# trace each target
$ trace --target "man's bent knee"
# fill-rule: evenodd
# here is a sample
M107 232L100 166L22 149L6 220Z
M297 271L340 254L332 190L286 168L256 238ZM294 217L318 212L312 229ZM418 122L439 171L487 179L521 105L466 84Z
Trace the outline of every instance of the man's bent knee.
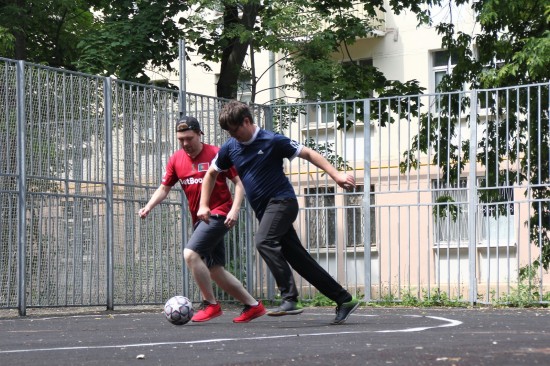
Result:
M184 251L184 259L186 263L189 263L197 260L201 260L201 258L199 254L191 249L185 248Z

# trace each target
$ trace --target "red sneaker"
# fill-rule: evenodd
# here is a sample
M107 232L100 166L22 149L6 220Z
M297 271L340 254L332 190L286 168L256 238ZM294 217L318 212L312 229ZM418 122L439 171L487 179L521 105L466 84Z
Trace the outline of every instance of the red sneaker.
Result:
M219 303L215 304L211 304L204 300L199 309L195 314L191 320L194 322L205 322L217 317L223 314L221 307Z
M234 324L235 323L244 323L248 322L265 314L266 314L266 310L261 301L258 301L258 305L254 306L246 305L243 310L239 316L233 319Z

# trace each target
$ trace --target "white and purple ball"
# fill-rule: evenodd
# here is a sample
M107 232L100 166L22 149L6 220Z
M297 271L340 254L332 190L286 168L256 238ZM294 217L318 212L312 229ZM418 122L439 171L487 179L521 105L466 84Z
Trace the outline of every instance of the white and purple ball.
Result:
M183 296L174 296L167 301L164 306L164 314L167 320L171 323L175 325L183 325L187 323L192 319L194 312L193 306L191 301L187 298Z

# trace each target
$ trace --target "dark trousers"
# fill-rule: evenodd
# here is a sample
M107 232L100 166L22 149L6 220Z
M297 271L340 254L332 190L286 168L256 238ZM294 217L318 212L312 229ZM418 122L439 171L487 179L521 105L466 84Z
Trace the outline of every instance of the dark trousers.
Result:
M323 294L338 304L351 300L351 295L323 268L313 258L303 247L293 226L298 213L298 205L297 200L293 199L276 200L272 199L267 206L255 236L255 244L258 251L268 266L274 277L283 299L297 301L298 292L292 271L290 266L305 279Z

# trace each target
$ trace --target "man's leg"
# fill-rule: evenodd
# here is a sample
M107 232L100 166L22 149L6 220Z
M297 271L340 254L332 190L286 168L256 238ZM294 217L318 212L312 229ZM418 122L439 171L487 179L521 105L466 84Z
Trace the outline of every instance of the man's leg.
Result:
M351 300L352 296L309 254L300 241L295 230L292 226L285 236L281 239L282 253L292 268L323 294L338 304L342 304Z
M233 297L245 305L257 305L257 300L251 295L247 291L239 280L222 266L218 265L210 267L210 274L213 280L217 283L220 288Z
M274 277L283 299L296 302L298 297L298 292L292 271L285 258L281 246L281 239L289 230L297 215L297 205L289 205L287 201L276 201L272 200L268 205L261 220L257 231L255 235L255 244L258 251L266 263Z
M201 293L203 300L204 300L212 304L216 304L216 299L214 295L213 290L211 283L210 271L201 257L198 253L190 249L184 248L184 258L187 266L190 270L193 277Z
M267 312L266 311L262 303L250 295L239 280L229 272L222 266L218 265L215 265L210 268L211 278L227 293L245 305L240 315L233 319L233 322L238 323L246 323L263 315Z
M184 250L184 256L187 266L190 270L203 298L203 302L199 311L195 313L192 321L197 322L202 322L210 320L222 314L222 310L215 297L212 286L211 279L210 267L216 264L223 264L225 260L225 250L223 238L228 229L224 225L224 218L218 217L212 217L209 223L202 222L198 222L193 233Z
M295 228L291 228L284 237L281 242L283 254L293 268L305 279L326 296L337 303L336 310L336 315L331 324L343 324L349 317L359 306L359 301L353 299L351 294L346 290L321 266L315 260L305 249L302 245L294 229Z

